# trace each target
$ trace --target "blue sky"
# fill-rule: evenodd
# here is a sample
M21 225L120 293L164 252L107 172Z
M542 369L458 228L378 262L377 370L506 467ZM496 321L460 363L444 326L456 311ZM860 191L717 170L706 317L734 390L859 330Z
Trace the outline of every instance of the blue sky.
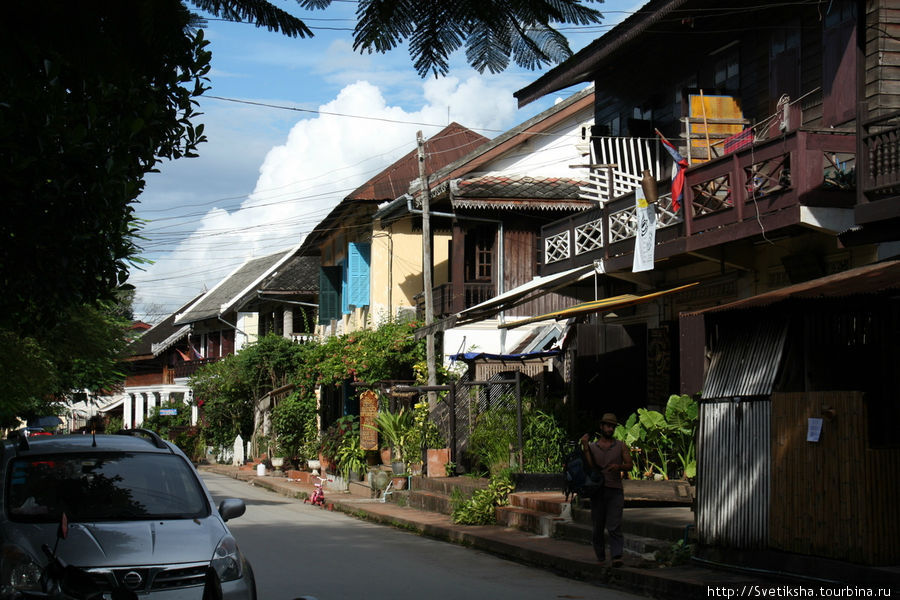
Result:
M135 316L156 322L201 291L212 286L246 260L297 245L342 197L414 147L416 130L432 136L452 119L491 139L584 86L550 96L520 110L512 94L542 74L513 67L499 75L481 75L468 67L461 52L454 55L447 78L418 78L405 47L386 54L359 54L352 51L355 2L335 2L330 9L309 13L293 9L287 1L276 4L304 19L316 35L310 39L290 38L247 24L210 20L204 32L213 53L210 89L199 102L208 142L200 147L200 157L161 163L158 173L149 175L136 212L146 222L141 247L154 264L132 274L130 282L136 285ZM610 0L597 6L607 17L600 26L565 31L574 51L582 48L638 7L640 3Z

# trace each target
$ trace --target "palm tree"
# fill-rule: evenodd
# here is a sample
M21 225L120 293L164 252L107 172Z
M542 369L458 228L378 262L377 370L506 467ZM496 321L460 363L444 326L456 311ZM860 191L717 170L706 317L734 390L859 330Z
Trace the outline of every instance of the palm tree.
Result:
M521 67L534 69L564 60L572 55L567 40L553 25L558 24L590 25L600 22L603 14L582 4L596 0L359 0L354 38L354 50L385 53L407 40L414 65L420 76L446 74L449 70L449 56L465 44L468 63L480 72L500 72L507 68L511 58ZM265 0L189 0L193 5L215 16L238 21L247 21L290 36L303 38L314 35L302 21ZM303 9L325 9L333 0L296 0Z

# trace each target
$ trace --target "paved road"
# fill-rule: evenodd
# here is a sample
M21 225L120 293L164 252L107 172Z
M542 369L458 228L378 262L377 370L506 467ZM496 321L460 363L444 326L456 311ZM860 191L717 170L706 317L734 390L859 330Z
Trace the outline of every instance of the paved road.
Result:
M241 497L248 503L246 515L228 522L242 550L254 567L260 600L289 600L304 593L320 600L392 600L417 599L430 600L489 599L542 600L569 599L636 599L641 597L563 578L542 570L524 566L477 551L427 538L393 528L364 522L340 513L328 512L221 475L203 473L203 477L217 502L223 497Z

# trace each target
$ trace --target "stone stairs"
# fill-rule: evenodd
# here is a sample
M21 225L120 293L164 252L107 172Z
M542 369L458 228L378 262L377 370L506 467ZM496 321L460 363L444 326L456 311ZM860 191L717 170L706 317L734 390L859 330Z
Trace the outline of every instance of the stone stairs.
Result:
M637 555L650 555L658 550L670 548L672 544L692 534L693 514L690 507L691 493L681 489L683 482L671 482L673 485L644 485L648 482L626 481L626 506L623 524L626 551ZM576 499L572 503L567 502L563 493L558 491L517 491L510 494L508 506L496 508L496 517L499 524L535 534L585 544L591 544L591 525L589 501ZM413 508L450 515L452 511L451 500L454 490L468 498L475 489L487 487L490 480L466 477L412 477L409 490L395 491L388 495L388 502L401 503Z

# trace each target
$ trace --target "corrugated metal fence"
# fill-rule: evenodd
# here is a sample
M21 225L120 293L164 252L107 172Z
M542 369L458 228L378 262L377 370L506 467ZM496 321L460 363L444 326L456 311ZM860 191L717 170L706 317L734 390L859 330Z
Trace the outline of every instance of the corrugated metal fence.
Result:
M697 512L698 534L701 543L733 548L765 548L768 542L770 487L770 402L765 400L750 402L726 402L705 403L701 404L698 449L698 479Z

